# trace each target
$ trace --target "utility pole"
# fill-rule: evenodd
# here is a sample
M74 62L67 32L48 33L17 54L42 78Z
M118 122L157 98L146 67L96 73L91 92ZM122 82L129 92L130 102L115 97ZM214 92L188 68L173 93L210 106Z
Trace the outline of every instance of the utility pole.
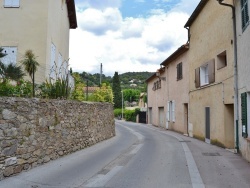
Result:
M100 71L100 88L102 84L102 64L101 62Z

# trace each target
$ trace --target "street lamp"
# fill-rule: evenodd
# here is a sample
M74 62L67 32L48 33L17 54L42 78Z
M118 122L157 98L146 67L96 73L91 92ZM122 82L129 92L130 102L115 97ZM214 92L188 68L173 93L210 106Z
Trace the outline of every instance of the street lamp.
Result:
M122 95L122 121L123 119L123 91L121 91Z

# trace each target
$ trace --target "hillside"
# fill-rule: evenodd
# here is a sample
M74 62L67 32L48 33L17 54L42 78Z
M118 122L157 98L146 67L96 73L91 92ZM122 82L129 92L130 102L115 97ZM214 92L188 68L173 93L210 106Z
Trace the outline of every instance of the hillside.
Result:
M142 91L145 91L146 86L145 84L145 80L150 77L153 73L154 72L129 72L121 74L119 76L121 83L121 88L124 89L132 88L139 89ZM86 80L88 80L88 85L91 86L99 86L100 80L100 73L90 74L86 72L84 72L80 73L80 74L86 85ZM102 83L109 83L111 86L112 84L112 77L110 76L105 76L103 73L102 78Z

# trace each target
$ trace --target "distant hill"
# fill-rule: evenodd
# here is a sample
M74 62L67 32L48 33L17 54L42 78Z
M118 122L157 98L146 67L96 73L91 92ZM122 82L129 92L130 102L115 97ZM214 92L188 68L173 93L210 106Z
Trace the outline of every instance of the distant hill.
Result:
M121 83L121 88L124 89L132 88L139 89L142 91L146 91L146 89L145 80L150 77L153 73L154 72L128 72L126 73L120 74L119 76ZM80 73L80 74L86 85L86 81L88 78L88 85L91 86L99 86L100 80L100 73L90 74L86 72L84 72ZM112 77L110 76L105 76L103 73L102 78L102 83L109 83L111 86L112 84Z

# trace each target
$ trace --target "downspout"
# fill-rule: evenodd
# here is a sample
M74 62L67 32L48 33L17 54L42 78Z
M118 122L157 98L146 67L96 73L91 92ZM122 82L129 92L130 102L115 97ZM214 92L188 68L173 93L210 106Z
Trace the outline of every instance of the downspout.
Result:
M232 8L233 20L234 44L234 95L235 113L236 117L235 118L236 138L235 137L236 144L235 148L237 152L238 154L239 152L239 129L238 125L239 117L239 112L238 95L238 79L237 56L237 45L236 28L236 19L235 8L233 5L229 4L223 3L223 0L216 0L220 3L219 4L224 6L231 7Z

